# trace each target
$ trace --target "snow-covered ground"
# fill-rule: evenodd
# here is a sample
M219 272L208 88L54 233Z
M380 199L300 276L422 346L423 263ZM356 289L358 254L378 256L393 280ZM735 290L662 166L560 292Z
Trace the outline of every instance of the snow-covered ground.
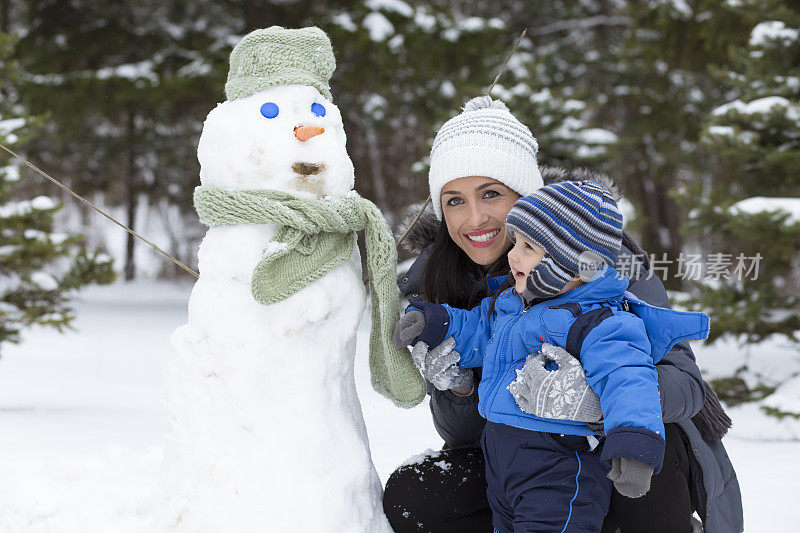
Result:
M84 290L77 305L76 331L63 334L37 328L26 332L21 346L3 345L0 374L0 532L149 532L158 530L159 472L168 417L162 401L163 368L172 351L168 339L175 327L185 322L190 284L143 283L121 284ZM776 423L751 406L731 411L736 426L725 442L740 478L744 497L746 532L791 531L800 523L800 509L795 502L800 474L800 423ZM427 401L413 410L400 410L372 391L369 382L366 351L370 325L366 319L360 324L356 376L376 467L383 480L409 456L442 445L430 422ZM735 363L739 350L733 344L704 348L697 346L699 365L713 374ZM753 350L748 356L754 358L783 347L773 344Z

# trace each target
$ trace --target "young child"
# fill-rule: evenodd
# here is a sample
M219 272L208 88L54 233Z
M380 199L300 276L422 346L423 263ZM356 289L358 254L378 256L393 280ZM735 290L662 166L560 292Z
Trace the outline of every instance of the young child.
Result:
M600 531L608 507L612 480L621 494L636 498L649 491L650 477L660 470L664 453L664 432L654 364L679 340L706 338L709 318L701 313L684 313L650 306L625 293L629 281L613 269L621 245L622 217L610 192L594 181L552 183L517 201L506 219L507 233L515 244L508 254L511 271L503 286L472 311L420 301L414 302L395 330L396 343L405 345L423 341L434 347L451 335L461 356L458 367L484 367L478 389L480 414L487 420L481 442L486 461L487 491L496 532ZM508 388L530 354L538 353L545 342L564 348L580 361L591 389L599 396L606 436L598 442L585 422L541 418L521 410Z

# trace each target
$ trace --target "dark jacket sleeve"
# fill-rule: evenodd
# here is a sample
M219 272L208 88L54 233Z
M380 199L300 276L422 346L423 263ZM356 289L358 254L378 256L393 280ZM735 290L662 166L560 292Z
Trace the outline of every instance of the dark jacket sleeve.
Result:
M700 371L695 361L694 354L686 341L677 343L657 364L658 386L664 423L672 423L690 419L702 408L705 398L705 391ZM671 307L665 288L657 275L648 277L645 270L637 280L632 279L628 290L642 300L652 305L669 308Z
M449 447L478 446L485 421L479 414L477 407L478 403L477 384L480 378L477 374L474 380L476 384L471 394L467 396L459 396L450 391L440 391L428 382L428 391L431 397L430 406L434 425L437 432Z
M480 372L472 370L476 372L473 392L467 396L459 396L450 391L441 391L435 388L431 383L427 381L427 391L430 396L430 407L435 428L438 433L449 447L475 446L479 445L480 436L485 422L478 412L477 407L478 403L477 384L480 379ZM407 272L398 277L398 284L401 294L409 299L424 298L422 291L422 282L425 268L429 255L430 247L426 247Z
M419 298L426 299L422 293L423 281L426 264L430 255L431 245L429 245L422 250L417 258L408 269L405 273L399 275L397 279L397 285L402 296L410 300L419 299Z

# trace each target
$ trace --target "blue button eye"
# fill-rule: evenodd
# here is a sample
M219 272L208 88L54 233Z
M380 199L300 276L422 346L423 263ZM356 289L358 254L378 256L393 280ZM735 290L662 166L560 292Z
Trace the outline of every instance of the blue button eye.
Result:
M323 105L322 105L318 103L313 103L311 107L311 112L317 116L322 117L326 116L326 111Z
M265 117L270 119L278 116L279 112L279 108L277 104L270 102L263 104L260 109L261 114Z

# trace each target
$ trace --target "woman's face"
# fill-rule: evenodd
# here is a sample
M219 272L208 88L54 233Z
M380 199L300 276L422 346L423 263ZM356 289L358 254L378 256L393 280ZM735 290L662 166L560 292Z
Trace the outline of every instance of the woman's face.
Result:
M507 252L510 244L505 231L505 220L508 213L520 195L496 180L480 176L471 176L453 180L444 185L440 196L443 215L450 237L468 256L475 263L482 266L489 266Z

